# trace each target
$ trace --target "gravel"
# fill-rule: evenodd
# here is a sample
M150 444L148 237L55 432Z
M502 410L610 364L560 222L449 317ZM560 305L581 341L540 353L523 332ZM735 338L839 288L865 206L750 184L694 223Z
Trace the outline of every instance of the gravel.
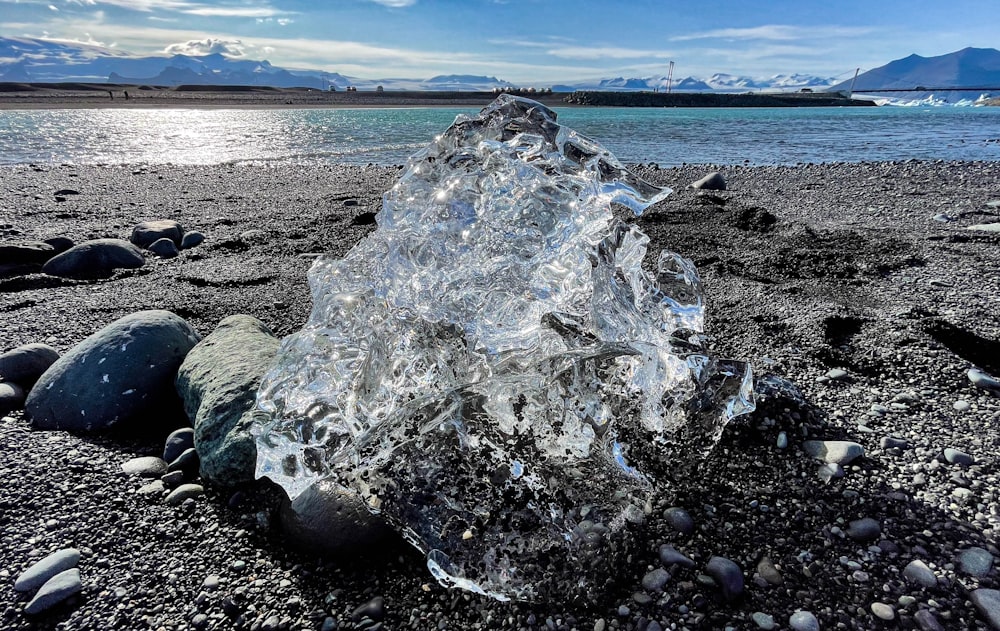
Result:
M400 539L330 558L286 546L276 518L281 495L265 483L230 490L205 484L203 494L168 505L166 488L120 470L129 458L163 455L164 442L125 435L86 436L32 430L20 410L0 419L0 576L10 586L20 573L55 550L79 549L80 592L33 618L23 612L30 595L0 588L0 628L16 630L38 628L512 629L673 628L760 628L761 612L783 626L799 629L876 629L889 606L899 628L998 629L996 571L978 577L959 570L959 553L977 547L994 556L1000 515L1000 397L969 379L970 368L998 377L1000 276L991 273L1000 257L1000 234L966 230L966 225L995 221L997 210L985 204L1000 195L1000 164L907 162L757 167L691 165L674 169L638 168L646 177L673 187L677 193L634 220L651 237L648 265L664 246L692 258L702 275L708 308L706 329L717 356L751 359L757 374L798 388L763 388L757 413L728 427L713 451L695 466L674 462L658 481L631 555L620 560L602 598L592 602L501 603L437 585L422 558ZM27 343L45 343L62 353L117 318L144 309L171 309L206 336L223 317L245 312L284 336L302 327L311 305L305 274L314 253L342 254L375 226L354 217L378 209L380 196L399 173L396 168L233 164L210 167L2 166L0 241L125 238L139 221L173 218L206 240L166 261L147 253L145 266L98 281L76 281L39 275L0 277L1 352ZM842 465L843 476L821 480L802 443L808 440L857 442L866 454ZM726 558L747 572L742 598L730 603L702 572L712 557ZM728 190L708 193L683 187L714 170L724 174ZM859 542L847 535L851 523L866 517L880 524L878 539ZM671 577L656 594L643 592L642 579L661 566ZM903 572L916 559L936 576L931 589ZM691 519L688 535L671 528L667 508L682 508ZM695 563L662 563L659 551L664 544ZM51 192L67 188L80 192L56 204ZM942 458L945 448L969 455L971 461ZM885 436L905 441L906 447L880 443ZM837 368L850 378L828 377ZM933 221L942 212L955 221Z

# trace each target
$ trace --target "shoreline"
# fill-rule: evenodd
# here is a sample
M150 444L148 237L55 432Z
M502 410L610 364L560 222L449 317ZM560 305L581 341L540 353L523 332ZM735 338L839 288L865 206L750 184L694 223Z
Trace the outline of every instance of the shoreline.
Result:
M1000 399L973 386L966 377L977 347L1000 339L999 234L967 230L973 224L1000 221L1000 162L913 161L779 166L635 166L636 173L676 192L632 221L650 237L647 268L665 247L694 261L706 291L707 332L714 356L751 360L759 377L774 376L798 386L803 398L765 397L752 417L732 424L692 477L664 481L638 534L640 545L601 603L500 603L437 586L420 556L396 541L363 556L327 558L289 548L275 518L275 496L260 484L238 490L209 487L191 508L173 507L136 492L144 482L121 474L120 463L138 455L152 455L163 446L139 440L34 431L20 411L0 419L0 466L12 483L0 485L0 566L9 585L0 591L4 628L192 628L198 615L211 628L235 627L234 606L248 628L275 619L288 628L321 629L327 619L349 629L356 609L382 596L385 629L471 628L562 629L685 627L693 629L758 628L754 613L766 614L783 628L798 609L813 612L823 628L876 629L888 607L900 628L913 628L928 615L944 628L996 629L969 599L976 589L1000 589L997 568L972 576L956 559L973 546L1000 561ZM43 341L64 352L117 318L142 309L171 309L206 336L224 317L247 312L283 336L300 329L312 305L305 274L315 252L340 256L376 227L360 219L375 210L401 170L392 167L228 164L213 166L2 165L0 243L50 238L125 238L139 221L170 218L206 235L205 243L170 260L147 256L144 267L95 282L66 281L37 274L0 278L1 350ZM82 595L42 618L29 618L9 584L31 561L68 545L81 549ZM827 482L801 446L806 439L857 441L866 453ZM716 555L737 563L746 583L743 599L728 602L715 585L699 576ZM661 567L660 545L671 545L694 562L694 568L668 566L669 580L657 590L643 586L647 573ZM726 176L727 191L698 191L684 187L714 169ZM902 574L915 559L928 564L935 586L921 589ZM695 523L690 533L675 532L665 514L667 507L684 507ZM867 517L881 527L873 539L855 539L849 524ZM975 459L967 468L941 460L943 448L959 449ZM57 200L59 189L79 192Z

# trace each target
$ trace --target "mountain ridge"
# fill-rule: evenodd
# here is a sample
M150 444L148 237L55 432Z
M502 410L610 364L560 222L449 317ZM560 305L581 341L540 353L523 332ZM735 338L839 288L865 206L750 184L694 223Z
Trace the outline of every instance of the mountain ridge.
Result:
M266 86L284 88L343 89L354 87L358 89L484 91L522 87L494 76L459 74L444 74L425 79L407 78L366 79L333 72L279 67L266 60L257 60L216 52L204 55L178 54L139 56L118 49L101 47L95 44L36 38L0 37L0 82L82 82L169 86L182 84ZM1000 86L1000 50L969 47L932 58L913 54L858 75L854 93L927 86L940 87L974 86L978 82L985 87ZM705 79L689 76L669 81L666 76L617 77L562 82L532 87L549 88L556 92L571 92L580 90L725 92L768 91L847 91L852 82L800 73L755 77L718 72ZM906 98L930 98L930 92L906 93ZM941 97L947 100L957 100L970 96L947 93Z

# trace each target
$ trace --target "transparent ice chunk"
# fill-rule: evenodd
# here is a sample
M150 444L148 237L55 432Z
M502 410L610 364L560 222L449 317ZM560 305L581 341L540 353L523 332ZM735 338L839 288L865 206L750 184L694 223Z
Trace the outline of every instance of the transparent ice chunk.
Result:
M664 251L653 274L641 268L649 240L639 229L614 218L611 203L624 204L637 214L669 193L634 176L597 143L557 124L554 112L531 100L503 95L475 117L463 116L410 160L398 182L384 196L377 229L341 259L321 257L308 272L314 307L303 330L286 338L258 393L257 476L272 478L293 498L320 479L330 478L357 495L427 555L429 570L440 582L503 599L539 598L549 591L586 593L598 588L630 543L628 524L642 520L642 507L662 472L704 456L730 419L753 409L750 366L709 357L701 339L704 311L700 282L691 261Z

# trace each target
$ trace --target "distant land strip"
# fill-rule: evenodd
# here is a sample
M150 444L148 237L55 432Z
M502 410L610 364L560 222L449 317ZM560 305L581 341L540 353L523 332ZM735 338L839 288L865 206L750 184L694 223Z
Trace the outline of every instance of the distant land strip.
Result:
M488 104L498 95L492 91L325 91L312 88L278 88L263 86L216 86L196 85L172 87L94 83L0 83L0 109L81 108L113 107L124 108L160 107L265 108L410 107L478 107ZM656 107L798 107L821 106L874 106L874 101L850 98L843 93L680 93L578 91L571 93L532 92L517 93L552 107L569 106Z

